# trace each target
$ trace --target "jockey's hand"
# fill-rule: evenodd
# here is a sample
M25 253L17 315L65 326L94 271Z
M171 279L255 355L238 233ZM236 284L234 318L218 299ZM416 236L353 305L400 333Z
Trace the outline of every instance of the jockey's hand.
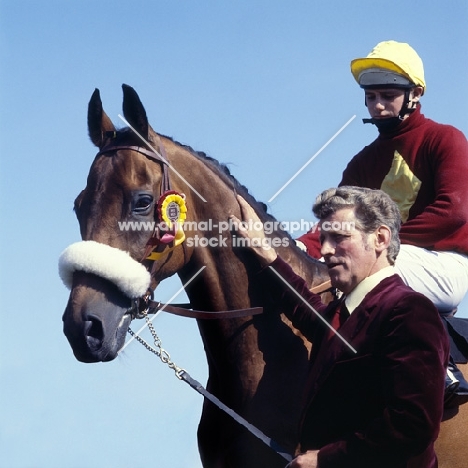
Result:
M245 245L251 248L257 255L263 265L269 265L276 259L277 255L275 251L271 246L270 239L266 237L263 227L263 224L254 210L243 197L236 195L241 209L242 221L234 215L230 215L230 219L236 228L238 235L248 240Z
M285 468L318 468L318 463L317 458L318 450L310 450L298 456L289 463Z

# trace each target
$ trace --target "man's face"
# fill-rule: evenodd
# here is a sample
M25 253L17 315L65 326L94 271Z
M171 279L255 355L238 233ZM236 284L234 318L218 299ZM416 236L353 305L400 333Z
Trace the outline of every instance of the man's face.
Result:
M404 91L400 89L370 89L365 91L366 105L371 117L377 119L382 119L394 117L398 117L404 102Z
M329 270L332 285L347 294L353 290L362 280L375 272L377 256L374 246L375 234L366 235L356 228L357 224L353 208L343 208L320 222L320 229L321 253Z

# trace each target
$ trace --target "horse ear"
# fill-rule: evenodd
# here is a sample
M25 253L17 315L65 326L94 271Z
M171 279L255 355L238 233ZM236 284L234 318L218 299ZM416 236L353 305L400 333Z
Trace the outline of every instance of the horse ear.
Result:
M123 93L123 110L124 116L131 126L146 140L148 140L149 134L149 125L145 109L136 91L131 87L125 84L122 85Z
M106 132L115 132L115 127L103 109L102 103L99 90L96 88L89 102L88 109L88 130L91 141L98 147L101 148L106 137Z

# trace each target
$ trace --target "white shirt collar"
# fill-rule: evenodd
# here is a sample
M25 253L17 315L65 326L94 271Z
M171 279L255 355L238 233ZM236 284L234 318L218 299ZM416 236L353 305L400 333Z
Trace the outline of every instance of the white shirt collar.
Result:
M366 278L362 281L346 296L345 300L345 304L350 314L358 307L366 295L379 284L382 280L395 274L394 268L393 266L385 267L372 275Z

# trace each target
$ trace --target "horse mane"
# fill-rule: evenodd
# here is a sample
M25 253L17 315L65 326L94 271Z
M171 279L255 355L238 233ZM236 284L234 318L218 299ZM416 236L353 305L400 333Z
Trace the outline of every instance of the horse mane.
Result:
M272 219L273 219L272 215L268 213L268 207L264 202L256 200L254 196L249 191L247 187L239 182L232 174L227 164L223 163L216 159L208 155L204 152L195 150L191 146L183 144L175 140L171 137L160 135L187 151L195 157L201 160L205 165L222 179L227 185L232 187L234 191L247 200L256 207L256 211Z

